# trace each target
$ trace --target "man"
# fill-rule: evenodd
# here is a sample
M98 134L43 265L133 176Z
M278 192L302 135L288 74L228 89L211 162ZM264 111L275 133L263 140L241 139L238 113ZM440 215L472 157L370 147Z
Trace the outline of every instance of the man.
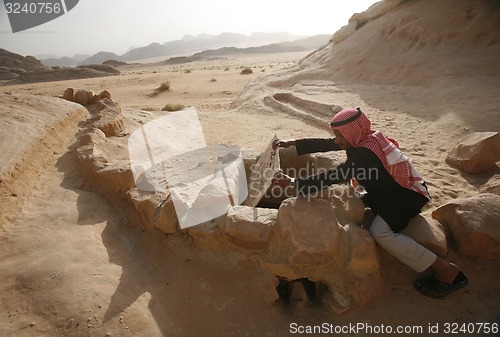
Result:
M276 186L286 187L291 185L296 187L298 194L303 196L317 191L330 185L345 182L352 179L362 186L367 193L362 195L362 199L366 206L370 207L375 217L370 227L370 231L377 243L402 262L417 272L422 272L429 268L434 272L431 277L415 281L414 286L421 293L432 298L439 298L468 285L468 280L464 273L454 264L444 260L409 237L399 232L407 226L410 219L419 214L422 208L430 199L424 180L414 168L411 160L400 151L397 142L384 136L380 131L372 130L370 121L360 109L349 108L341 111L334 116L329 126L335 135L335 139L321 139L309 138L293 140L279 140L275 142L274 147L284 147L295 146L299 155L307 153L345 150L347 155L346 162L330 170L312 176L294 179L280 172L275 175L272 183Z

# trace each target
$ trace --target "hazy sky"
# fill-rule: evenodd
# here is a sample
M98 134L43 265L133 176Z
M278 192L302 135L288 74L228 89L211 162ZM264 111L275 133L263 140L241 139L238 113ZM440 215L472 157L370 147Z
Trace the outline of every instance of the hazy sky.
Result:
M332 34L347 23L352 14L365 10L377 0L305 0L301 1L281 0L254 0L248 1L228 0L80 0L77 6L66 14L45 24L22 32L12 33L4 5L0 2L0 48L24 55L52 54L60 56L72 56L76 54L93 54L99 51L108 51L121 55L132 47L142 47L154 42L163 43L169 41L180 39L187 34L196 35L206 33L215 35L225 32L240 33L248 35L254 32L287 32L300 35Z

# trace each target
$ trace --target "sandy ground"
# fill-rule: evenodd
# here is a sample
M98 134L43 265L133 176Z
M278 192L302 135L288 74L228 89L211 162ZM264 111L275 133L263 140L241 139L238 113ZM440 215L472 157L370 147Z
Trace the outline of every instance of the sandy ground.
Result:
M136 219L126 218L123 206L84 188L73 154L68 151L79 128L78 121L86 119L85 111L76 114L71 121L55 130L60 135L40 161L30 164L23 147L37 142L37 130L44 130L51 120L57 121L76 106L50 107L46 116L36 115L36 107L47 107L47 103L29 99L33 112L17 111L14 105L2 104L0 110L4 119L9 121L2 131L2 166L8 166L10 157L14 162L25 161L29 169L2 190L2 213L0 221L0 336L293 336L295 323L302 327L326 323L341 327L359 323L376 329L401 326L416 330L410 335L429 336L431 327L439 326L440 335L444 335L446 324L481 323L500 323L499 261L479 260L458 256L451 251L448 258L456 262L469 276L471 284L465 289L442 300L427 299L413 290L412 281L419 276L380 250L386 285L384 295L364 308L354 308L340 316L322 306L299 302L286 308L280 303L269 305L254 295L252 281L257 273L253 265L228 256L219 256L191 247L189 239L180 235L166 237L139 230ZM197 107L208 143L227 143L260 152L275 133L282 139L309 136L328 136L328 129L284 113L267 114L263 111L230 109L247 86L275 72L280 73L305 56L305 53L237 58L164 67L141 65L122 68L122 75L113 77L1 87L2 92L14 95L27 94L57 96L69 87L96 91L109 90L126 115L129 124L163 114L158 110L169 102ZM446 155L459 139L470 132L488 128L487 123L474 124L447 113L437 118L428 115L429 107L406 108L414 113L402 113L400 107L406 104L419 105L418 90L409 87L330 84L316 90L311 100L344 106L360 106L371 113L374 126L397 139L429 183L433 199L426 212L454 198L475 195L478 187L494 173L471 177L463 175L443 162ZM164 81L171 82L171 91L152 98L147 96ZM116 140L116 157L126 156L121 140ZM367 329L356 334L351 331L330 335L369 336ZM254 74L240 75L241 67L253 66Z

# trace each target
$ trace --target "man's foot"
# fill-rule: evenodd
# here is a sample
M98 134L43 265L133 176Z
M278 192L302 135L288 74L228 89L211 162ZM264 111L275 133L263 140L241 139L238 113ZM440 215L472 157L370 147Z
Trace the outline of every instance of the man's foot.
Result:
M468 278L463 272L459 271L457 275L453 281L449 283L439 280L434 276L427 278L414 281L414 286L417 291L426 296L433 298L441 298L445 296L466 286L469 282Z
M438 280L447 283L452 283L459 274L459 268L453 263L448 262L443 259L438 257L435 262L431 266L433 273L433 277Z

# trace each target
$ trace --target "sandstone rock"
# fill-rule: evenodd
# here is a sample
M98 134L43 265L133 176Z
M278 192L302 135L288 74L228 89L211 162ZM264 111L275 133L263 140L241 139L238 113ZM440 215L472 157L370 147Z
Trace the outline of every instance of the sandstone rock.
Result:
M101 92L98 96L98 100L102 100L106 98L107 99L111 101L112 101L111 93L107 90L105 90Z
M99 191L112 197L118 199L126 199L126 192L135 186L135 185L129 161L121 161L115 163L106 165L104 168L97 169L94 174L94 182L97 186L96 187Z
M410 220L408 225L401 233L410 237L437 255L442 257L446 256L448 252L445 228L437 220L419 215Z
M75 93L73 88L67 88L64 93L62 98L69 101L73 102L74 101Z
M497 174L490 179L490 180L480 187L479 192L482 193L492 193L498 195L500 195L500 174Z
M276 222L278 210L274 209L258 208L243 206L233 206L228 212L223 232L228 240L243 248L250 249L265 249L268 245L269 236L272 228Z
M493 167L500 159L500 134L497 132L476 132L462 139L447 157L446 162L449 164L459 168L470 174L483 172Z
M349 20L348 25L344 26L335 33L329 41L333 43L338 43L344 40L350 36L359 29L366 23L388 12L405 0L386 0L384 1L380 1L372 5L370 9L363 12L354 14Z
M438 208L432 213L432 217L449 228L455 246L458 252L464 255L471 256L500 258L500 196L489 193L485 193L465 199L459 199Z
M185 229L186 233L192 238L194 244L199 247L205 249L213 251L221 250L224 245L224 242L222 233L222 229L226 221L226 214L219 217L201 224Z
M331 293L329 304L335 312L340 313L348 309L352 302L363 305L369 302L382 293L383 289L383 279L380 272L380 263L375 243L369 232L355 225L349 225L343 226L338 223L334 209L329 201L322 199L291 198L284 201L281 205L278 212L277 225L272 229L269 245L269 254L258 260L261 267L270 271L277 276L291 281L306 278L311 281L321 281Z
M344 227L346 235L345 239L349 239L349 253L346 259L348 268L351 274L359 276L364 276L368 274L374 274L378 272L380 267L380 260L378 259L377 248L376 244L368 230L363 229L355 225L354 225Z
M111 109L107 108L99 113L100 119L93 125L100 129L108 137L119 136L123 136L125 133L124 117L118 106L117 108Z
M360 226L363 224L365 210L365 206L362 200L355 196L354 189L347 185L333 185L326 190L328 200L330 200L335 210L335 213L339 222L343 225L354 224Z
M169 234L177 232L178 225L178 221L172 201L169 195L165 195L160 193L155 193L143 191L134 188L129 191L129 195L136 209L140 214L143 223L147 229L157 228L163 232Z
M344 251L340 239L340 229L337 223L335 212L329 202L319 199L313 199L309 201L305 198L291 198L284 201L280 206L277 219L278 225L279 236L286 249L289 264L294 265L301 265L318 266L330 263L333 258L340 260L345 259L346 252Z
M97 103L101 101L103 101L101 105L98 108L99 111L105 109L106 107L113 106L117 106L115 105L117 104L112 101L110 92L106 90L103 90L99 95L95 95L95 94L91 97L89 98L87 103L88 105L92 105Z
M94 94L93 96L88 99L87 105L92 105L96 104L99 100L99 96Z
M74 102L85 106L86 105L88 104L89 100L95 94L91 91L83 90L77 90L74 96Z
M108 154L100 147L98 143L90 142L83 145L79 146L76 150L79 160L82 165L84 169L91 171L98 171L95 167L94 163L98 162L103 163L108 163L110 159Z
M100 111L101 111L108 108L116 107L118 105L110 99L106 98L101 98L97 103L97 110Z
M78 138L78 146L80 146L92 144L103 145L106 141L106 136L101 130L97 129L94 129L82 135Z

